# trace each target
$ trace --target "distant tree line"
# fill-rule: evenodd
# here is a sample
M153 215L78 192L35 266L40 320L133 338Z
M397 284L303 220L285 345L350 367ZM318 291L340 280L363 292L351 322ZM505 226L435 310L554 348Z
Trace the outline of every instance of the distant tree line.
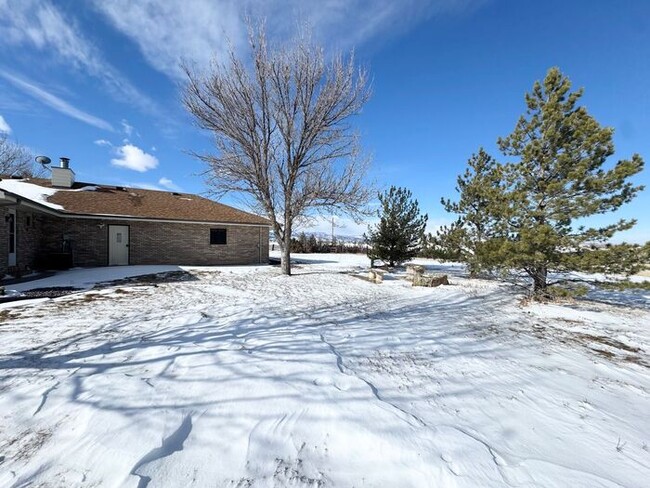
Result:
M347 253L364 254L367 250L367 245L361 244L340 242L334 239L335 241L318 238L312 234L307 235L302 231L297 238L292 238L291 243L291 253Z

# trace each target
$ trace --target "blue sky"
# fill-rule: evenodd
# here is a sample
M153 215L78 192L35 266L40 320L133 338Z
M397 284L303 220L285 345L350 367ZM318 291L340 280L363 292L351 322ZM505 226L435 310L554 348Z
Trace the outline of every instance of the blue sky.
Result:
M355 123L366 151L373 156L372 177L381 188L393 184L410 188L430 218L430 229L451 219L439 205L440 196L453 196L455 179L472 153L482 146L497 157L496 138L510 133L524 108L523 94L552 66L559 66L572 80L575 87L585 86L584 104L598 121L615 129L616 159L628 158L635 152L650 158L650 3L646 0L546 0L542 2L514 0L305 0L139 0L0 0L0 129L38 154L70 157L78 180L204 192L201 164L188 155L188 151L209 149L210 139L198 131L180 105L179 95L183 80L178 67L181 57L207 67L211 58L223 56L229 38L237 50L244 46L243 14L266 17L272 39L289 37L297 18L309 21L319 41L331 49L355 49L358 60L369 68L373 78L373 97ZM618 214L639 219L638 226L620 237L637 242L650 240L650 194L647 190ZM340 234L360 234L364 227L342 219ZM647 169L636 181L650 186ZM326 231L328 225L320 221L315 228Z

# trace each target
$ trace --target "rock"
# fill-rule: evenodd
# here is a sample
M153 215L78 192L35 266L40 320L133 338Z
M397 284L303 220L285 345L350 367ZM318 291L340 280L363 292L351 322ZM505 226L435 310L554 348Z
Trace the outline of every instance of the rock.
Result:
M448 276L446 275L440 275L442 276L437 276L432 278L432 286L449 285Z
M412 278L416 276L420 276L424 275L425 270L424 266L415 264L407 264L406 266L407 276L408 276Z
M448 276L446 275L415 275L413 281L413 286L436 287L442 285L449 285Z
M373 282L378 283L384 282L383 281L383 276L386 272L384 270L376 269L370 269L368 275L368 279Z

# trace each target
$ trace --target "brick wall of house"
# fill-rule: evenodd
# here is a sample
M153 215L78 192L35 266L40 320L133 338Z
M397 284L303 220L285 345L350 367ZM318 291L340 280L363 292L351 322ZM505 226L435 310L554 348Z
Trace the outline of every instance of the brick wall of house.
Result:
M43 251L43 226L48 216L24 207L14 207L16 211L16 266L9 269L9 225L5 219L9 210L0 208L0 279L9 272L13 275L19 276L39 268Z
M128 225L130 230L130 264L176 264L199 265L242 264L267 263L269 254L269 228L263 227L228 225L220 226L196 224L122 221L79 219L65 219L18 207L16 215L17 263L19 272L24 273L37 268L47 261L47 255L64 252L68 248L72 249L74 266L104 266L108 264L108 225ZM5 219L8 209L0 207L0 280L8 271L8 225ZM210 228L227 228L227 245L210 245Z
M270 241L269 237L270 227L262 227L260 231L261 233L261 246L262 263L269 263L269 241Z
M42 226L44 215L21 207L14 207L16 210L16 219L15 223L16 237L16 267L9 268L8 258L9 250L9 232L8 223L6 219L8 212L8 208L0 208L0 279L6 274L10 272L13 274L23 274L36 269L41 246Z
M263 227L228 225L219 226L203 224L198 224L82 219L65 219L49 217L43 222L41 248L43 253L60 252L64 249L64 240L72 247L74 266L103 266L108 264L108 225L129 225L130 255L130 264L158 264L203 265L268 263L268 227ZM211 228L227 228L227 245L210 245L210 232Z
M47 216L43 222L41 244L41 253L45 256L49 254L66 252L72 249L74 266L104 266L108 264L107 257L108 253L107 242L107 228L104 221L66 219L51 216Z
M144 222L130 223L130 264L187 264L202 265L225 264L251 264L268 262L268 228L249 226L215 226L199 224L187 224ZM223 228L227 230L227 245L210 245L210 228Z
M17 266L21 273L29 272L37 267L42 233L42 227L44 215L40 213L18 208L16 215L16 228L17 254Z
M0 206L0 280L7 274L8 270L8 224L4 217L7 215L7 209Z

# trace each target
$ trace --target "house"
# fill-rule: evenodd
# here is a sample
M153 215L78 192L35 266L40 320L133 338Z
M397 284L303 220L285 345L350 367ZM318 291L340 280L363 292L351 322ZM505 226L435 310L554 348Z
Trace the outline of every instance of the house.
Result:
M268 263L269 220L193 194L74 182L75 175L66 158L62 158L59 167L52 167L51 178L4 178L0 180L0 279L7 274L22 274L34 269L153 264L210 265Z

